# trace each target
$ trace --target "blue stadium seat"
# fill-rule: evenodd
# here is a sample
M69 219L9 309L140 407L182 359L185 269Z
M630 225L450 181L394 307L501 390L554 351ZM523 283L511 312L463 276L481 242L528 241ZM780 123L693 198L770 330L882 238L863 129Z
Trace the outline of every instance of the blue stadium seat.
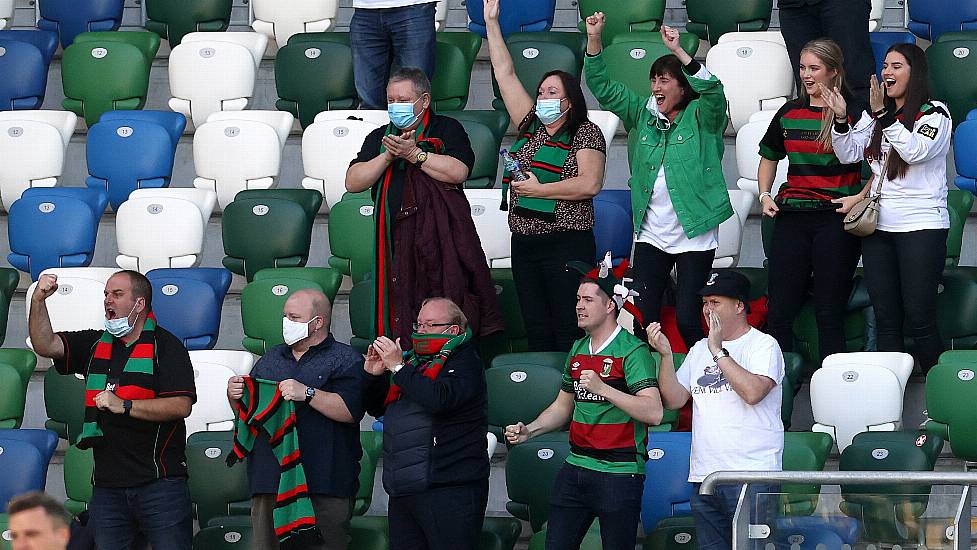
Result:
M630 216L632 212L631 197L630 189L604 189L594 198L617 203L626 210Z
M232 279L231 273L223 268L165 268L151 270L146 275L153 287L153 308L160 323L183 341L188 350L212 349L216 345L220 326L222 303Z
M603 258L607 251L611 251L613 259L617 263L630 257L633 239L633 224L629 210L621 206L619 202L612 200L606 200L598 195L593 201L595 216L594 234L598 261Z
M166 187L170 184L176 148L186 124L186 118L180 113L164 111L140 111L127 110L105 112L98 122L89 129L87 141L87 161L89 173L86 183L89 187L106 191L110 205L116 211L134 189Z
M19 29L6 29L0 31L0 40L13 40L28 43L36 47L44 55L45 65L49 65L58 47L58 38L57 33L51 31Z
M37 28L44 30L55 31L59 36L62 47L66 48L73 43L76 36L82 32L109 31L114 31L118 29L121 23L123 12L124 0L88 0L81 2L74 0L42 0L39 7L40 16L37 22Z
M10 499L25 492L36 490L43 490L45 486L46 471L48 465L41 453L33 444L27 441L0 439L0 467L3 474L0 478L0 513L5 512Z
M517 0L501 0L499 21L503 35L507 35L514 32L530 32L547 31L552 27L556 4L556 0L535 0L531 2L521 2ZM469 29L486 39L486 30L482 2L472 0L465 2L470 20Z
M58 436L55 432L45 429L0 429L0 441L5 440L12 440L25 442L30 444L36 448L40 454L44 463L46 477L47 466L54 454L58 444Z
M91 263L95 247L99 221L107 203L107 196L104 191L87 188L30 188L10 207L8 221L8 234L11 252L7 257L10 264L21 271L30 273L33 281L37 279L41 271L48 268L65 267L86 267Z
M953 143L954 151L954 159L957 175L954 182L957 188L977 194L977 154L974 153L977 149L977 109L969 112L965 120L955 130Z
M691 515L690 501L693 489L688 480L690 465L691 441L691 432L650 432L648 445L649 457L645 465L646 474L645 485L642 500L641 519L646 532L653 530L661 520L676 515Z
M43 102L47 80L48 66L41 51L33 45L28 43L0 38L0 74L5 75L0 81L0 111L40 109Z
M893 45L899 43L907 43L912 44L916 42L915 36L911 33L904 31L896 32L873 32L869 33L869 37L875 60L876 68L876 74L880 79L883 64L887 50Z
M842 537L834 527L832 523L819 517L789 517L787 518L778 518L773 540L780 548L795 548L795 544L799 550L840 550L844 547L850 548L855 542L855 538L848 540ZM831 518L841 520L846 527L854 524L856 537L858 522L853 518Z
M908 2L908 30L920 38L934 42L943 32L954 31L977 30L977 0L913 0Z

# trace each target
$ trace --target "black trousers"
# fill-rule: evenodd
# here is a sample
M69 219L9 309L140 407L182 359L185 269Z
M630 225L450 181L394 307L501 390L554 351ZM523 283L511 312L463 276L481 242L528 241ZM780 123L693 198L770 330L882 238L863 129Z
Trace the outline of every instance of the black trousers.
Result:
M635 246L632 268L635 289L639 294L634 301L644 317L645 324L655 321L659 321L663 298L673 266L677 268L677 281L675 293L676 305L676 320L679 331L688 349L705 336L701 326L702 301L697 292L705 286L715 255L715 250L669 254L648 243L638 242ZM639 327L636 321L635 334L645 338L645 327Z
M931 229L899 233L878 231L863 239L863 259L867 287L876 315L878 351L905 351L905 337L910 335L914 339L916 359L924 372L936 364L944 348L937 322L937 303L938 289L945 264L947 229ZM904 333L904 321L909 327Z
M846 95L848 102L848 112L857 120L863 110L868 109L868 89L870 76L875 73L875 60L869 37L868 24L871 7L871 0L821 0L816 3L795 7L784 7L779 9L779 20L793 68L797 90L801 89L799 78L799 60L801 50L806 43L817 38L827 37L837 42L843 52L846 81L852 93Z
M861 249L861 240L843 230L843 215L832 211L793 211L781 210L775 219L768 269L768 332L776 338L782 350L788 352L794 349L793 323L809 294L809 290L813 290L821 359L833 353L845 353L844 318Z
M530 351L557 351L568 352L573 342L582 336L582 331L577 327L575 310L576 292L582 275L576 271L568 271L566 267L567 262L576 260L585 262L589 265L595 265L595 244L593 232L589 231L567 231L538 235L513 234L511 239L512 271L526 328L528 343Z
M461 485L429 489L425 492L414 495L389 498L388 513L390 544L390 550L477 550L488 497L488 479Z

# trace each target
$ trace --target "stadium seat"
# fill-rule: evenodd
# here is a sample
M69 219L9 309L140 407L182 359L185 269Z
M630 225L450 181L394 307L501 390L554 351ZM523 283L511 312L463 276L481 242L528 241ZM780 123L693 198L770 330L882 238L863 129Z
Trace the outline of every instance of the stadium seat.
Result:
M79 35L74 44L65 50L62 59L62 81L65 98L61 104L64 108L84 118L88 126L93 126L104 112L115 110L139 110L145 103L149 85L149 75L153 59L159 47L160 41L158 34L147 32L92 32Z
M0 29L4 29L10 25L14 15L14 5L13 0L0 0Z
M9 29L3 30L2 24L0 24L0 40L7 41L7 40L27 43L36 47L41 53L43 57L45 65L49 65L59 45L57 32L34 29ZM3 5L4 0L0 0L0 6Z
M622 83L634 93L642 97L647 97L651 94L650 70L654 60L671 53L664 45L659 35L645 32L619 33L610 44L604 48L602 55L607 66L607 74L610 79ZM687 53L693 55L698 48L699 38L690 33L681 33L680 44Z
M10 499L25 492L37 490L43 491L46 481L45 476L48 465L41 453L33 444L25 441L0 439L0 469L4 474L0 479L0 512L5 512Z
M605 188L600 191L597 196L603 200L611 201L617 203L627 210L630 217L632 208L631 201L631 196L630 189L607 189Z
M697 550L698 544L694 525L688 525L686 526L665 526L656 528L646 535L642 548L644 550Z
M547 32L518 32L509 36L506 41L506 46L512 59L516 74L525 89L533 98L544 74L553 70L561 70L577 77L581 76L586 40L586 35L579 33ZM493 74L493 87L496 99L492 102L495 109L504 110L505 106Z
M592 109L588 111L588 119L599 127L604 138L606 147L608 150L621 123L620 119L613 113L609 111ZM630 201L628 201L627 206L630 210Z
M712 45L716 44L720 36L728 32L737 32L766 31L769 25L773 4L772 0L753 0L733 2L716 2L708 0L687 0L686 7L689 21L686 26L687 30L695 34Z
M20 373L12 367L4 364L0 364L0 428L18 428L22 422L25 410L27 388L23 385Z
M783 471L822 471L834 443L828 434L813 432L784 432ZM791 484L782 486L784 509L787 515L798 516L812 514L817 506L820 487L814 484Z
M43 385L45 408L48 418L45 422L45 428L57 433L59 437L72 443L80 432L84 419L85 379L78 375L61 375L54 368L50 368L45 374Z
M310 248L314 221L322 200L322 194L306 189L255 189L241 191L224 210L222 222L222 235L225 254L223 265L231 271L252 280L255 273L262 269L277 267L300 267L306 264Z
M475 155L475 162L467 180L464 184L464 189L489 189L494 188L498 173L499 159L498 153L501 147L502 141L496 137L491 128L481 122L473 120L459 120L469 138L471 146Z
M110 205L116 212L134 189L167 187L170 183L177 145L185 127L186 119L182 114L162 111L111 111L103 115L99 122L89 128L86 144L87 163L89 175L85 182L89 187L102 189L107 192Z
M853 440L853 444L859 444L863 443L879 445L889 444L904 445L911 445L923 451L933 469L935 468L946 440L942 434L927 433L923 430L899 430L897 431L871 432L863 432L856 435Z
M929 46L926 50L933 96L943 101L949 108L955 127L964 121L968 112L977 106L977 87L971 79L959 78L963 74L974 74L977 70L977 37L968 37L967 39L953 40L941 40ZM943 2L933 2L938 4Z
M894 352L860 352L856 353L834 354L824 359L824 365L813 374L811 381L811 405L815 423L811 431L828 433L834 440L840 452L850 445L855 434L865 431L895 431L901 424L905 387L913 366L913 359L909 354Z
M0 429L0 441L21 441L32 445L39 453L42 459L44 470L45 485L49 463L52 459L58 444L58 437L55 432L45 429L28 429ZM41 490L46 487L42 483Z
M521 422L528 423L532 421L555 400L561 389L563 373L549 367L519 364L508 366L499 366L488 369L485 373L488 396L488 429L502 440L505 426Z
M735 214L720 224L718 231L718 239L719 245L716 251L713 267L718 268L735 267L739 262L739 258L743 237L744 228L752 206L756 199L751 193L741 190L728 190L730 200Z
M185 36L183 42L172 50L169 57L169 78L171 97L168 103L171 109L186 116L189 122L198 127L205 122L210 114L220 111L240 111L246 108L254 92L257 70L267 45L267 37L261 33L234 32L230 33L191 33Z
M192 545L193 550L241 550L252 548L253 530L248 517L248 523L241 521L230 521L234 518L221 517L215 519L214 524L201 529L193 536Z
M482 110L467 109L462 111L447 111L438 113L453 118L460 121L470 120L479 122L491 129L497 140L501 142L505 136L510 124L509 116L506 112L494 109Z
M362 455L360 461L359 488L354 502L353 515L358 516L364 515L369 509L371 505L377 465L382 452L383 432L365 431L360 431L360 442L362 450Z
M544 440L536 438L511 447L505 460L505 473L506 487L509 501L506 505L507 511L516 517L529 522L533 532L539 532L548 518L549 498L557 473L563 465L570 452L569 442L565 439L561 440Z
M917 40L911 33L904 31L897 31L895 32L871 32L869 36L875 61L877 77L881 78L881 72L887 50L893 45L899 43L905 43L914 44Z
M813 370L821 362L818 325L813 298L809 298L802 307L795 318L792 328L794 335L794 349ZM858 352L864 349L865 339L865 313L863 309L858 309L845 312L843 326L846 342L846 350L850 352Z
M511 234L508 223L508 212L499 209L502 196L502 189L466 189L465 194L471 206L471 213L479 239L490 267L511 267Z
M739 189L751 193L755 201L759 196L758 179L758 171L761 158L758 153L759 145L777 111L774 110L763 110L750 115L749 121L740 128L736 135L736 159L739 177L736 183ZM788 160L784 159L778 163L776 174L771 191L772 195L776 197L780 187L787 180Z
M37 25L39 29L57 32L62 47L66 49L71 45L78 35L85 32L116 31L120 26L123 14L124 0L93 0L80 4L72 0L44 0L38 3Z
M953 453L957 458L968 461L977 460L977 436L974 432L977 427L977 412L972 405L977 396L977 384L974 374L976 364L958 359L945 359L945 353L939 363L928 372L926 378L926 399L927 419L924 425L927 434L939 436L950 442Z
M20 348L4 348L0 350L0 366L12 368L19 376L24 390L27 390L30 380L36 367L37 357L31 350ZM7 268L2 268L16 275L19 281L19 274L14 270ZM3 292L12 296L12 292L8 292L4 287ZM0 308L0 317L6 317L3 312ZM1 273L0 278L8 273ZM6 284L7 280L2 282ZM13 287L16 288L16 282Z
M289 112L296 117L304 128L312 124L317 114L328 109L350 109L355 107L358 101L353 79L353 66L351 45L334 40L335 33L294 35L290 42L279 50L275 62L275 81L279 100L275 103L278 110Z
M216 345L219 333L223 300L229 288L232 278L230 271L219 268L190 268L168 269L152 269L146 275L152 284L154 297L153 308L159 324L179 338L189 350L210 350Z
M556 0L537 0L531 3L519 2L515 0L503 0L500 5L499 23L504 36L520 31L527 32L547 31L552 27L556 8ZM479 34L482 38L486 38L486 30L482 3L472 1L466 3L469 20L468 28L472 32Z
M776 110L786 102L793 94L794 83L793 72L786 48L769 41L744 41L721 42L710 48L706 58L706 67L722 81L729 106L730 129L735 133L750 120L751 114L763 110ZM760 79L754 78L756 74L764 74L766 78Z
M171 48L178 46L185 35L193 32L216 31L224 31L228 28L231 16L232 0L143 0L147 19L144 24L146 29L156 33L168 41Z
M76 517L87 509L91 500L93 488L92 480L94 468L94 457L91 449L83 450L71 445L65 450L63 469L64 484L67 499L63 504L71 516Z
M186 442L186 453L189 491L200 527L207 527L212 519L235 514L231 511L230 504L250 500L250 489L247 474L247 467L241 462L229 468L226 464L226 458L233 445L233 431L202 431L189 436ZM222 398L224 391L220 391Z
M8 312L20 278L19 272L10 268L0 268L0 344L2 344L6 335ZM0 364L6 364L13 367L21 374L25 381L25 388L30 375L36 364L36 359L30 351L12 348L0 349Z
M795 396L799 392L801 385L801 376L804 363L803 358L800 354L792 352L783 352L785 364L785 374L782 383L782 419L785 430L790 429Z
M649 434L648 449L648 459L645 465L645 480L641 511L641 520L645 531L649 532L657 526L661 520L674 516L691 514L690 500L693 493L693 485L688 481L692 438L691 432L654 432Z
M39 109L43 103L47 81L48 65L42 52L34 45L30 43L7 39L0 35L0 73L7 75L0 84L0 111ZM41 34L46 31L36 31Z
M197 264L203 249L203 242L210 211L205 211L194 201L183 198L187 190L210 195L209 204L216 202L216 193L195 189L169 189L158 189L150 196L133 196L121 205L116 215L116 235L119 252L116 261L120 267L144 273L154 269L167 268L190 268Z
M107 195L104 191L88 188L33 188L25 190L22 196L9 208L8 225L8 234L11 252L7 258L14 267L31 275L32 280L36 280L42 271L49 268L86 267L91 263L94 253L99 222L107 203Z
M917 0L907 2L908 30L920 38L934 42L944 33L950 31L956 31L977 30L977 1L971 0L930 0L924 1Z
M40 274L57 274L59 289L45 301L50 317L53 331L57 332L93 329L103 330L104 322L103 295L106 281L115 273L120 270L116 268L88 267L84 268L59 268L46 270ZM36 285L36 281L28 289L26 295L31 297ZM27 316L29 319L30 300L27 300ZM30 338L27 342L30 347Z
M577 4L581 21L577 26L581 33L586 33L585 18L600 10L605 14L605 26L602 35L603 46L609 45L617 35L634 32L657 32L664 19L664 15L666 4L665 0L632 0L628 2L618 2L611 0L578 0Z
M365 354L368 346L376 339L376 333L373 313L375 308L375 283L370 279L354 282L349 294L349 316L352 335L349 345L358 352ZM482 354L483 360L486 355Z
M940 329L941 336L948 349L977 349L977 282L970 268L944 269L943 279L938 288L937 305L937 323ZM906 342L911 345L911 341Z
M950 222L950 227L947 240L946 267L950 268L955 267L959 264L962 246L964 226L974 202L974 195L966 191L960 190L949 190L947 199Z
M518 519L511 517L495 517L489 516L484 518L478 550L513 550L516 543L521 535L522 525Z
M254 354L262 355L272 347L283 342L281 324L282 310L287 297L294 291L304 289L315 289L321 291L333 302L342 280L341 274L334 269L319 267L308 267L304 268L283 268L262 270L255 274L254 279L241 292L241 312L244 336L243 347Z
M885 9L885 0L871 0L871 4L869 20L869 30L872 34L881 27Z
M596 256L595 261L600 261L609 250L612 254L613 259L616 264L630 257L634 238L633 223L631 213L615 201L606 200L599 196L593 197L594 216L595 220L593 229L596 248Z
M746 31L742 32L736 31L727 32L719 36L717 43L721 43L733 41L770 41L786 47L786 43L780 30L755 31Z
M304 129L302 140L302 153L305 176L302 181L302 186L307 189L313 189L323 195L323 211L330 211L343 197L346 192L345 177L350 162L357 156L367 135L376 128L386 125L389 121L386 111L347 111L325 111L316 115L314 123ZM367 117L362 113L372 113Z
M432 81L432 101L436 111L463 110L467 105L473 66L482 42L477 34L466 32L439 32L437 36L436 64Z
M193 141L194 163L197 176L193 183L195 187L217 192L219 208L224 209L239 192L248 189L266 189L275 186L281 166L282 151L293 121L292 114L275 111L240 111L232 113L214 113L206 123L197 128ZM239 159L249 159L245 164Z
M329 265L345 275L349 275L354 283L360 282L373 272L375 260L375 226L373 217L374 203L367 193L346 196L332 207L328 220L328 228L329 248L332 255L328 261Z
M525 325L523 320L518 296L512 274L512 270L508 268L491 268L490 272L494 283L499 302L505 328L503 333L486 337L481 343L480 352L484 361L489 365L496 354L509 353L528 351L528 344Z
M20 198L25 189L36 187L54 187L62 175L67 145L74 130L77 118L74 113L59 111L9 111L0 113L0 158L18 160L14 162L0 163L0 203L7 212L13 202Z
M234 376L249 374L255 358L251 353L244 351L217 350L190 351L190 357L193 367L194 380L197 391L197 400L194 404L191 414L185 420L187 436L203 431L232 431L234 427L235 414L227 400L226 393L228 379Z
M977 156L971 153L977 149L977 108L967 113L966 119L959 124L954 132L953 143L955 169L957 174L954 183L957 188L967 191L973 194L977 194Z
M562 352L523 352L519 353L513 353L501 354L494 357L489 368L524 365L541 366L551 368L561 373L564 371L565 366L567 359L567 354Z
M250 4L252 20L251 25L254 31L264 34L280 48L284 47L294 34L324 32L332 29L338 14L339 2L335 0L252 0Z

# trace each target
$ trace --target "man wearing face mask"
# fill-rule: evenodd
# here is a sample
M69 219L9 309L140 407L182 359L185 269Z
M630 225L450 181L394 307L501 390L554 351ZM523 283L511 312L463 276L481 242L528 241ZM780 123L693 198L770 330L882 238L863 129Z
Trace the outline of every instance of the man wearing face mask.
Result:
M307 289L294 292L285 302L282 319L284 343L274 347L257 362L251 372L251 377L278 382L283 399L294 401L299 448L318 527L324 542L310 548L335 550L347 548L354 499L358 488L359 462L361 455L358 423L363 414L361 403L361 357L347 345L337 342L330 332L331 306L326 296L319 291ZM252 495L251 514L255 549L273 549L279 548L273 516L281 468L266 437L259 434L247 463ZM244 392L244 377L236 376L228 380L227 393L233 409Z
M477 337L501 331L503 326L494 287L471 215L471 208L461 188L474 165L474 155L466 132L457 120L435 114L431 108L431 85L425 73L418 68L401 68L391 76L387 88L389 124L373 131L365 139L359 154L351 163L346 176L346 189L352 193L370 190L375 203L376 237L376 258L373 281L376 286L374 315L378 334L399 338L406 343L411 333L411 325L424 299L430 296L446 296L462 306Z
M121 270L107 280L104 295L105 329L54 333L45 300L58 290L57 276L42 274L30 299L29 334L36 354L53 359L54 366L60 374L80 374L86 377L85 421L76 443L78 447L94 449L94 488L89 508L98 548L105 550L128 550L141 533L156 550L191 549L192 525L191 502L186 482L185 423L196 397L193 373L189 355L181 340L157 325L152 310L152 285L141 273Z
M485 435L487 431L487 393L483 364L476 351L465 314L449 299L438 297L425 300L418 315L408 353L401 352L401 343L381 336L369 347L364 368L366 375L365 401L369 415L384 416L383 485L389 496L388 512L391 550L476 550L488 497L489 464Z

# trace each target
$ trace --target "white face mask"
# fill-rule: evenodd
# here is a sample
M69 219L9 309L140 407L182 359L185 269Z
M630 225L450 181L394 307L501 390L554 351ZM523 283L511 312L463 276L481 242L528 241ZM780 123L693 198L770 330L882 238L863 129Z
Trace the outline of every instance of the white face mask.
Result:
M283 316L282 324L283 326L282 331L284 342L290 346L310 336L309 323L315 320L318 316L311 318L309 322L298 322Z
M651 95L648 100L645 107L648 112L654 117L656 126L660 131L667 131L670 127L671 123L660 111L655 96Z
M113 336L118 338L123 337L130 333L134 329L133 325L129 323L128 318L134 312L136 305L134 304L133 308L125 318L104 319L104 328Z

